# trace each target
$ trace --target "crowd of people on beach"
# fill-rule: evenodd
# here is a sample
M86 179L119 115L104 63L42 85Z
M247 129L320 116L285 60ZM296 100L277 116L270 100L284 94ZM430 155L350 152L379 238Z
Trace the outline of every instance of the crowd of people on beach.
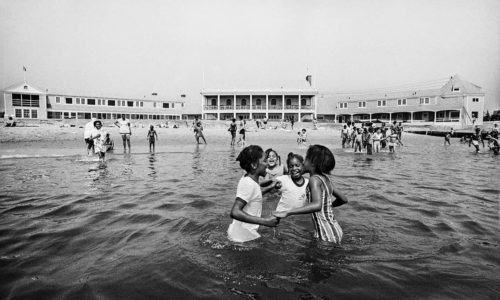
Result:
M395 152L395 147L398 145L403 146L402 137L403 127L401 123L394 122L390 127L386 127L384 122L380 127L374 127L373 123L369 123L366 127L364 123L360 127L356 127L354 123L348 122L344 125L341 131L341 138L342 148L353 147L355 152L362 153L366 148L366 153L370 155L374 152L379 153L388 146L389 152Z

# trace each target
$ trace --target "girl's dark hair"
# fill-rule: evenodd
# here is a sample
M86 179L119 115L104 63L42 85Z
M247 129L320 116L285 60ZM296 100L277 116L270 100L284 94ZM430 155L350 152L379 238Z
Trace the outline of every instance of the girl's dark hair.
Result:
M288 155L287 160L287 166L289 166L291 160L294 158L298 160L303 164L304 163L304 159L301 155L294 153L290 152Z
M314 166L314 172L321 174L328 174L334 169L335 165L335 159L333 154L327 147L320 145L313 145L308 148L306 155L306 159L310 161Z
M102 127L102 122L100 120L96 120L95 122L94 120L94 128L98 122L99 123L100 123Z
M270 148L265 151L265 156L267 160L268 158L270 153L273 152L274 152L278 159L278 165L281 165L281 159L276 150L275 150L271 148Z
M264 154L263 149L259 146L255 145L251 145L246 147L241 151L235 161L239 161L240 165L241 168L250 173L252 169L252 168L251 164L257 162L262 158Z

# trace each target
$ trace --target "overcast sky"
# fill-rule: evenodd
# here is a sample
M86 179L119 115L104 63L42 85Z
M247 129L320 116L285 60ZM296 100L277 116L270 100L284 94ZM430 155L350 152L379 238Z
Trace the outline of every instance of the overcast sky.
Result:
M307 88L306 75L312 73L314 86L320 92L330 93L345 90L361 90L443 79L459 73L463 78L484 88L489 109L500 108L500 0L420 0L416 1L396 0L359 1L229 0L132 1L120 0L0 0L0 17L1 89L23 80L23 65L27 68L26 76L29 83L53 92L73 94L131 97L143 97L154 92L167 99L179 99L180 94L187 94L188 111L200 110L200 90L222 88Z

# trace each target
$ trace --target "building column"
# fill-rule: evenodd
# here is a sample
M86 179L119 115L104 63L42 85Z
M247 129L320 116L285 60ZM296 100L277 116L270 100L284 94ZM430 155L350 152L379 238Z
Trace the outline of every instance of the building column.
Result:
M236 95L234 95L233 98L233 117L236 118Z
M389 123L392 123L392 113L389 113Z
M282 95L282 118L284 121L285 117L285 97L283 93Z
M433 124L436 124L436 121L437 113L438 112L434 111L434 117Z
M298 108L299 106L298 118L297 122L300 122L301 120L301 96L299 93L298 98Z
M269 103L268 99L269 101L268 96L270 95L266 94L266 101L265 99L266 103L266 116L267 120L269 117L268 113L269 107Z
M369 113L369 121L372 122L372 115L373 114Z
M217 119L220 120L220 94L218 94L217 97Z
M252 107L253 103L253 97L254 96L250 95L250 101L249 99L250 103L250 114L249 118L252 119L253 119L253 111Z

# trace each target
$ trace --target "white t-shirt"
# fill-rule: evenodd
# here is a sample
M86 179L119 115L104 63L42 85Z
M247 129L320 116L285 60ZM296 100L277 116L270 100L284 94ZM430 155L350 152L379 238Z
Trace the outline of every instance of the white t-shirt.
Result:
M95 128L94 125L94 121L91 121L87 123L84 128L84 139L90 138L90 136L92 132Z
M276 211L285 211L296 208L304 206L306 203L306 188L308 184L309 179L304 178L304 184L301 186L297 186L289 175L284 175L276 178L276 180L281 182L281 198L277 206Z
M382 139L383 135L382 137L382 133L374 133L373 136L373 141L378 142Z
M128 119L122 120L124 119L119 119L116 121L120 124L119 131L120 134L130 134L130 129L129 124L130 126L130 121Z
M94 136L100 135L100 137L94 139L94 149L95 153L102 152L106 152L107 150L107 146L104 145L105 139L106 141L106 136L107 132L102 129L102 128L99 130L96 128L95 127L91 133L91 137L96 137Z
M262 194L260 185L248 176L243 176L238 183L236 197L248 202L243 209L243 211L250 215L260 217L262 210ZM228 229L228 239L235 242L247 242L258 238L261 236L257 231L260 225L242 222L238 220L233 220Z

